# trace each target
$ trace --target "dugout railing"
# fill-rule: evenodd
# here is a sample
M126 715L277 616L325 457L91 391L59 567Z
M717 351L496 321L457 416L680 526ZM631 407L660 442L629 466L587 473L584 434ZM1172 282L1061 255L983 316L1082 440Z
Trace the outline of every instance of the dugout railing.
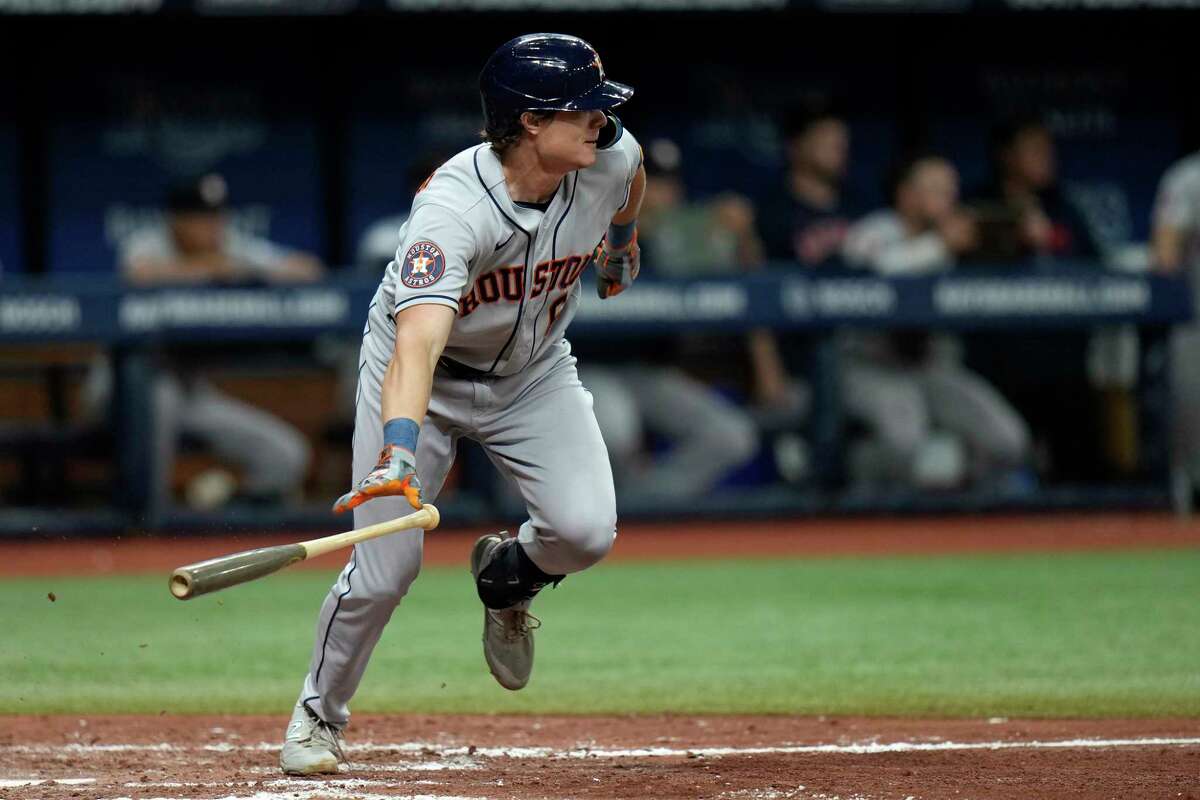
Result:
M677 504L658 502L622 506L624 515L725 515L889 511L941 511L1031 508L1166 507L1172 498L1169 453L1170 407L1167 348L1169 328L1192 319L1191 294L1184 281L1155 275L1106 272L1090 264L1056 265L1053 271L1011 267L894 280L851 271L803 273L781 268L746 277L666 281L643 279L634 290L604 303L584 289L569 338L584 343L699 332L741 334L755 327L805 332L811 344L808 373L815 399L807 429L817 473L836 476L844 429L837 392L839 357L834 333L845 328L923 328L952 331L1082 332L1127 325L1138 329L1138 373L1133 390L1139 407L1137 480L1045 487L1018 496L987 489L927 494L904 490L865 496L845 492L835 481L814 481L810 487L778 486L726 492ZM56 275L51 278L0 281L0 346L8 352L27 352L23 367L44 373L53 405L53 384L66 366L53 358L40 362L35 345L86 343L109 352L114 372L113 413L102 429L75 426L59 418L0 427L0 455L55 478L56 460L74 447L98 448L97 440L108 440L113 458L112 501L93 508L11 507L0 509L0 534L28 535L140 529L192 530L277 527L337 527L325 504L299 508L233 508L201 513L157 505L150 490L154 459L150 433L153 423L149 389L159 348L183 345L200 349L212 345L308 342L324 334L358 338L377 282L356 277L334 277L324 283L300 287L180 287L131 291L113 280ZM511 497L503 492L461 492L446 515L451 522L468 522L520 513Z

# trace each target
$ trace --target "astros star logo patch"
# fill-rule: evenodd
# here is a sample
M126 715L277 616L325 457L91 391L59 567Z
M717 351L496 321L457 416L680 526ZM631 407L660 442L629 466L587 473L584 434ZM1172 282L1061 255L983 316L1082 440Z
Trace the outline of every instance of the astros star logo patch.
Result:
M438 245L428 241L422 241L410 246L401 263L400 277L404 285L413 289L424 288L436 282L445 273L445 258Z

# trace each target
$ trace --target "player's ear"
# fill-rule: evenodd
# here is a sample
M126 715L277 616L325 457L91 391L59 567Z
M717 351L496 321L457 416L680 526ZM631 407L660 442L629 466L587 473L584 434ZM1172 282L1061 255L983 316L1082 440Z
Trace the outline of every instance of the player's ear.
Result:
M520 121L523 129L534 136L538 135L543 127L549 123L553 118L554 112L540 112L526 111L521 114Z

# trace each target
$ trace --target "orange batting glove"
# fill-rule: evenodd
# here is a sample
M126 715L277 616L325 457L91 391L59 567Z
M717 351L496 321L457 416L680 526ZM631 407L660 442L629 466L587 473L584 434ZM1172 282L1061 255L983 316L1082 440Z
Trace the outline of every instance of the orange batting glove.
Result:
M370 473L360 481L355 489L339 498L332 509L338 514L352 509L376 497L404 495L415 510L422 508L421 485L416 474L415 457L411 452L397 445L386 445L381 452L378 463Z
M635 229L632 240L623 248L611 249L606 236L596 248L593 257L597 270L597 290L601 299L606 299L617 295L629 287L638 276L640 269L640 250Z

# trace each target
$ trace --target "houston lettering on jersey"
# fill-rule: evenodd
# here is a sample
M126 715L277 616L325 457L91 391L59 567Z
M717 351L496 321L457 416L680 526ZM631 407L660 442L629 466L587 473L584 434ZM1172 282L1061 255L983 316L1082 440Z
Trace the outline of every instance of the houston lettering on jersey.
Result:
M517 303L526 292L524 266L519 264L494 269L477 277L470 292L459 300L459 317L467 317L482 305L501 301ZM535 299L548 292L556 290L567 290L577 281L592 259L591 254L584 256L574 255L539 263L533 270L529 299ZM559 299L554 303L559 306Z

